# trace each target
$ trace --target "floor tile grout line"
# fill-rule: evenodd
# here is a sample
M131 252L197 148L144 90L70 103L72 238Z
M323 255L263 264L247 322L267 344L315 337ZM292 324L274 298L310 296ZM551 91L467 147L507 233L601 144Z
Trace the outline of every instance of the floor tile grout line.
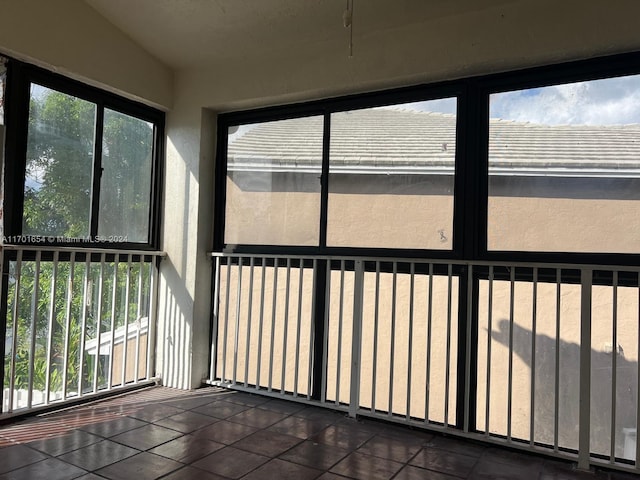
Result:
M152 420L148 420L132 417L130 412L131 408L127 407L121 408L117 405L113 404L103 411L106 412L112 409L113 419L126 418L142 422L139 425L129 428L110 436L93 432L89 430L83 430L88 426L75 422L69 421L71 417L64 417L57 419L61 425L66 424L68 430L60 437L52 437L51 440L62 437L75 432L82 432L95 436L97 440L93 443L56 454L50 454L29 445L30 442L22 442L18 443L4 435L0 436L0 443L3 439L11 443L1 448L10 448L17 445L23 445L43 456L45 458L19 468L23 468L50 459L55 459L78 468L83 468L59 458L67 454L103 441L109 441L137 451L133 456L143 453L148 453L175 461L171 458L150 452L150 450L192 434L204 428L212 426L221 421L226 421L233 424L251 428L256 430L250 435L260 432L282 433L270 428L280 422L290 418L295 418L311 420L318 420L304 415L305 407L295 411L285 412L261 407L272 401L278 401L274 399L257 404L250 405L250 400L240 397L237 402L231 402L226 399L218 399L202 404L194 404L189 408L180 407L175 405L169 405L182 411ZM194 411L199 408L216 402L223 402L246 407L244 412L252 410L266 411L283 416L277 421L269 425L257 427L231 418L242 413L242 411L223 419L205 414L213 420L211 423L187 432L177 430L157 423L173 416L188 412L201 413ZM369 442L377 437L384 435L384 431L367 431L367 439L360 443L353 449L349 448L346 455L323 471L328 472L350 455L356 453L370 456L380 459L397 462L402 465L392 478L398 476L401 471L409 466L422 469L420 465L411 465L411 463L422 450L443 451L458 455L465 455L465 453L439 445L428 446L424 444L428 440L423 440L422 446L411 456L407 459L399 462L395 457L389 458L362 452L363 447ZM177 437L165 441L151 447L142 450L112 439L118 436L151 425L166 429L176 433ZM347 425L343 421L345 415L337 414L333 416L329 415L323 416L329 423L317 432L313 433L306 438L302 439L287 449L275 455L268 455L269 460L247 473L247 475L269 462L276 459L287 462L308 467L307 465L283 458L287 453L296 448L306 441L314 442L314 438L333 426ZM494 450L486 445L479 455L466 455L473 458L473 462L468 475L472 475L480 463L491 458L487 456ZM539 477L545 471L545 467L552 464L552 459L534 456L539 459L536 468L540 470L537 472ZM519 464L516 457L512 460L507 457L501 461L496 459L496 463L517 468L526 468ZM166 475L188 466L193 467L193 463L198 460L194 460L187 463L176 461L181 465ZM244 451L250 451L234 446L244 439L237 439L232 443L220 448L232 447ZM618 478L614 474L598 470L599 475ZM186 403L191 397L187 393L182 398ZM92 408L80 408L84 412L90 412ZM137 404L144 404L144 402L129 402L128 405ZM428 469L426 470L442 473L439 469ZM523 454L523 458L535 458ZM112 465L124 460L119 460L108 465ZM358 428L354 426L353 431L358 432ZM327 446L335 446L328 443L322 443ZM345 434L349 435L350 426ZM464 442L458 439L450 439L455 441ZM178 402L174 397L171 402ZM504 451L496 447L498 452ZM311 416L316 412L310 411ZM25 429L25 424L20 426ZM411 431L406 431L409 436ZM168 404L163 401L163 405ZM432 437L431 439L440 437Z

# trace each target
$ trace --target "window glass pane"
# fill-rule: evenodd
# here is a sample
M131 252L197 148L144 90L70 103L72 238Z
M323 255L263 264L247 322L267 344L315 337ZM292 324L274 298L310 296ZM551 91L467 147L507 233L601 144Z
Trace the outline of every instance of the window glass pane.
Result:
M30 100L25 183L24 189L23 234L62 237L87 237L90 233L91 192L96 110L95 104L32 83Z
M233 127L229 128L228 139L227 188L225 222L225 244L299 245L312 246L319 243L320 189L320 179L322 159L323 116L316 116Z
M634 227L640 215L640 75L492 94L490 98L490 118L488 228L487 244L490 250L530 251L639 253L640 249L640 230Z
M125 242L148 242L151 194L152 160L154 129L153 124L109 109L105 109L102 154L102 169L98 231L98 235L102 241Z
M331 138L327 244L331 246L435 249L447 250L452 248L453 232L453 199L456 127L456 98L448 98L416 103L336 113L331 117Z

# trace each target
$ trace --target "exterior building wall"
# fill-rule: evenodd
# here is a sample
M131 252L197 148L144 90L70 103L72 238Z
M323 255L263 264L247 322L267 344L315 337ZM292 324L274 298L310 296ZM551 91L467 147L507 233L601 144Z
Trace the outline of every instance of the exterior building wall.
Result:
M139 339L131 338L127 341L127 350L125 372L125 383L133 382L141 378L145 378L147 369L147 333L141 334ZM112 386L120 385L122 378L124 355L124 344L122 342L114 344L113 349L112 380ZM139 360L137 372L135 367L136 353L136 345L138 341L140 346L138 357Z
M640 216L640 201L632 198L572 198L512 196L504 189L497 188L489 199L488 244L490 250L607 253L640 253L640 229L633 227ZM420 195L402 194L394 195L330 193L327 245L333 246L434 249L452 249L453 199L452 195ZM243 191L229 179L227 185L226 235L225 242L232 246L236 244L261 244L318 245L320 194L296 191L258 192ZM355 178L353 182L366 182L366 178ZM556 191L557 196L565 194Z

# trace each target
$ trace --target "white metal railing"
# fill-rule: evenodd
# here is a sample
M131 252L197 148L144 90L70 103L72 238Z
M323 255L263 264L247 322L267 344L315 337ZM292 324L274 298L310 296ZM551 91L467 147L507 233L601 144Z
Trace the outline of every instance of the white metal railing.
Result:
M165 254L159 252L107 249L83 249L3 245L1 253L6 303L6 323L2 407L3 414L43 407L53 403L69 401L151 380L154 375L155 332L158 273L158 259Z
M219 385L319 404L355 415L371 416L572 459L583 469L593 464L640 472L640 445L634 439L640 425L638 353L640 349L640 268L635 267L344 257L336 258L308 256L213 254L215 266L214 319L210 381ZM324 298L318 294L324 284Z

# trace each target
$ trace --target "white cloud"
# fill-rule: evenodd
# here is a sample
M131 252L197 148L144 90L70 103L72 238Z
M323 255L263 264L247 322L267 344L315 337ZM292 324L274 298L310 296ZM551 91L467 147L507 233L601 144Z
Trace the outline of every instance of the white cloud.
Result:
M566 124L602 125L640 123L640 75L598 80L495 94L491 95L490 110L490 117L511 120L553 125Z
M443 98L445 99L440 99L409 103L397 105L389 108L403 108L413 110L428 112L434 112L452 114L456 114L457 106L456 98Z

